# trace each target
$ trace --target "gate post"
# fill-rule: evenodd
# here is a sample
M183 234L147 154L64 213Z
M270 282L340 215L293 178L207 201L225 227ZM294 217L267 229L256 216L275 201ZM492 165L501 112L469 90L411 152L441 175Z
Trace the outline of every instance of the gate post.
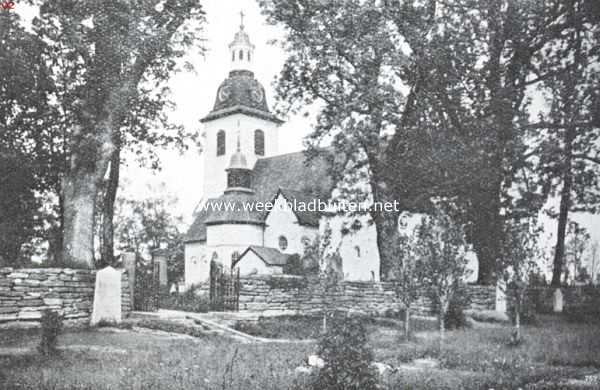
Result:
M157 249L152 252L153 262L158 265L159 284L162 288L162 286L167 286L168 282L167 273L167 260L168 254L165 249Z
M132 310L134 310L134 292L135 288L136 268L136 254L133 252L124 252L122 255L122 259L123 265L127 272L128 276L129 288L131 303Z

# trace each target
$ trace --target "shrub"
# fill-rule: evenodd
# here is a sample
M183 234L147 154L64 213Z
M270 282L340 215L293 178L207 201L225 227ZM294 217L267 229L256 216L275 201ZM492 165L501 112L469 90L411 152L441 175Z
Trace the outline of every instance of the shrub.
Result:
M194 312L208 312L210 309L210 301L207 295L200 292L199 286L194 285L184 292L175 294L170 294L167 289L163 289L162 288L160 298L159 308Z
M537 316L536 304L534 300L531 295L526 293L523 297L523 301L521 305L520 316L520 325L534 325L538 323ZM513 290L511 291L511 287L509 284L509 294L507 294L507 314L511 322L511 324L515 325L515 299Z
M62 317L58 312L50 310L44 310L41 320L41 340L38 349L42 354L47 356L56 353L56 349L58 338L63 326Z
M456 329L463 328L467 327L468 323L466 318L465 311L470 305L470 299L468 296L457 291L457 292L450 301L448 309L445 316L445 325L446 329Z
M367 345L367 338L365 328L361 321L355 318L337 316L331 322L319 343L318 354L324 360L325 364L313 381L311 388L315 390L372 390L378 388L377 375L371 365L373 358L372 352Z

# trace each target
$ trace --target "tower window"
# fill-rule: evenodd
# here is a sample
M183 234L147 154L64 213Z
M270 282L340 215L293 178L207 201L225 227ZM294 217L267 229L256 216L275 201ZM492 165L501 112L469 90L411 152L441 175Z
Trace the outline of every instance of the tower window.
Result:
M361 251L359 246L355 246L354 248L357 256L358 257L360 258L361 256Z
M243 50L240 50L239 53L239 60L243 60Z
M283 236L280 236L278 240L279 240L279 247L282 251L286 250L288 246L288 242L286 237L282 235Z
M249 50L247 53L247 58L249 62L251 59L251 54Z
M265 154L265 138L263 130L257 129L254 134L254 144L255 154L257 155L264 156Z
M233 51L232 54L232 62L235 61L235 51Z
M226 151L226 135L224 130L219 130L217 134L217 156L225 155Z

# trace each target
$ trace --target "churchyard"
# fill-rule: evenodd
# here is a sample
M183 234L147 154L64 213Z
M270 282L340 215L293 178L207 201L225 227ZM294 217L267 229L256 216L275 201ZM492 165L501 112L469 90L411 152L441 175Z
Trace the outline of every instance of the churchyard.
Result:
M281 389L302 388L305 378L297 369L316 349L316 342L242 342L223 335L199 332L192 336L171 332L182 328L169 327L168 322L130 319L118 328L103 327L71 329L60 335L58 354L45 358L34 352L39 339L38 330L3 330L0 334L0 388L7 389ZM383 389L592 389L600 387L600 342L598 322L569 321L564 315L541 316L537 325L526 325L523 330L525 342L515 347L507 345L513 328L505 324L475 323L469 328L449 331L440 353L434 324L419 320L415 325L415 334L409 343L403 340L401 326L391 321L367 324L368 346L372 349L374 360L388 367L377 378ZM415 359L437 362L437 367L414 364ZM276 321L271 321L270 327L276 327Z

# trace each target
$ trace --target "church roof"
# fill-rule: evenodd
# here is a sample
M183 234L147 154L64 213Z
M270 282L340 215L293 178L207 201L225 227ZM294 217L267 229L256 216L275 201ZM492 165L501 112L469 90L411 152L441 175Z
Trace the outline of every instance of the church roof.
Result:
M248 247L239 257L234 265L241 261L244 256L250 251L254 252L256 255L268 265L273 266L282 266L286 265L290 255L282 253L278 249L274 248L253 245Z
M242 203L255 201L272 202L279 192L289 201L295 200L307 203L315 199L328 200L333 188L333 182L329 173L330 161L328 153L309 159L304 152L297 152L257 160L252 172L252 188L254 194L249 192L227 191L219 198L207 200L209 204L202 208L197 214L185 237L186 242L206 241L206 224L234 223L262 224L269 213L244 210ZM314 211L294 211L301 225L318 226L321 214ZM218 210L216 203L224 204L229 201L236 205L235 210ZM215 204L214 208L209 205Z
M266 101L265 90L261 83L254 78L254 72L247 70L232 70L227 78L219 86L212 111L205 117L201 119L201 122L205 122L238 112L279 123L283 122L270 112Z

